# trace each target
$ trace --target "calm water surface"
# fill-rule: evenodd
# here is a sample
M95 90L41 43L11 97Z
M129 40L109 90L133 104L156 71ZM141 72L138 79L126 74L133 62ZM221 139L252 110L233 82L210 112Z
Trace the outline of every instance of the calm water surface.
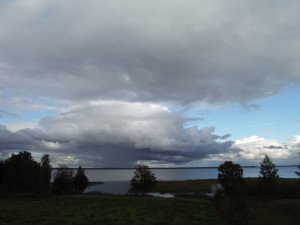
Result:
M97 185L87 188L85 192L99 192L117 194L124 194L128 191L130 184L130 179L133 177L135 169L85 169L85 172L88 177L90 181L102 181L106 183ZM200 179L216 179L218 172L217 168L189 168L181 169L177 168L175 169L151 169L155 174L158 180L177 180ZM287 167L278 167L280 177L291 178L297 178L297 176L294 172L299 170L296 166L289 166ZM244 168L244 177L258 177L259 173L259 167L253 167L249 168Z
M218 174L217 168L177 168L175 169L151 169L155 174L158 180L178 180L199 179L216 179ZM133 177L134 169L85 169L85 172L88 177L90 181L101 181L105 182L122 181L129 181ZM296 178L298 177L294 172L299 170L296 166L288 166L286 167L276 167L279 169L279 173L280 177L289 178ZM259 167L253 167L249 168L244 168L244 177L258 177L259 173Z

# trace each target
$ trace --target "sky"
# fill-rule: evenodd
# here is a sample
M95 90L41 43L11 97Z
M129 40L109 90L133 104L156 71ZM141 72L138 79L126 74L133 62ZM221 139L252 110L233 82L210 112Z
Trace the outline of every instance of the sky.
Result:
M37 160L44 154L49 154L53 165L61 165L91 167L132 167L136 163L145 163L154 167L216 166L228 159L245 166L258 165L266 153L278 165L299 165L300 139L300 40L299 18L300 3L296 0L226 0L190 0L186 1L176 0L85 0L0 0L0 159L4 160L13 153L29 150Z

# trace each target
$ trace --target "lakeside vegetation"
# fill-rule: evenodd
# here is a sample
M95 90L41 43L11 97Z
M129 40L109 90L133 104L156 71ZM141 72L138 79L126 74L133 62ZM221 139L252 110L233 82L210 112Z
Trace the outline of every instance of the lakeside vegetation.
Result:
M299 209L300 211L300 184L299 179L287 179L279 178L276 166L266 154L260 164L259 178L245 179L243 177L243 172L239 164L235 164L230 161L226 161L219 166L218 180L222 186L222 189L218 190L214 197L215 206L226 224L231 225L263 225L267 224L274 225L291 225L298 224L300 220ZM298 175L297 171L293 171Z
M43 155L40 162L35 160L30 152L24 151L12 155L4 161L0 160L0 193L27 193L44 194L44 195L52 193L57 194L63 194L82 193L86 188L88 184L88 179L83 168L79 166L75 174L73 170L62 164L56 171L54 175L53 181L51 184L52 166L50 163L50 156L47 154Z
M217 199L200 196L191 196L187 198L178 197L174 198L141 197L135 196L92 194L53 196L41 197L41 196L21 194L11 194L0 197L0 224L94 224L163 224L201 224L205 225L214 224L227 225L236 224L247 225L245 224L260 225L296 225L300 219L300 196L294 196L289 193L289 196L282 194L289 192L285 191L280 195L269 193L269 195L254 195L223 196L219 203ZM167 191L173 193L179 193L185 190L192 192L203 190L206 192L208 185L219 181L216 179L206 180L168 181L158 181L155 191L162 192ZM292 190L288 187L294 187L299 183L298 179L286 178L278 178L277 191L281 193L282 187L286 190ZM245 178L245 185L254 185L258 182L258 178ZM244 223L236 223L237 220L242 220ZM294 189L296 194L300 189Z
M181 224L260 225L295 225L300 219L300 178L280 178L276 166L266 154L261 163L259 178L243 178L243 170L241 166L230 161L226 161L218 167L219 173L217 179L174 181L157 181L154 173L145 165L137 165L130 187L131 195L113 195L97 193L81 194L87 185L95 185L103 182L89 182L84 173L84 169L79 166L75 175L70 168L62 167L56 171L53 184L50 184L51 168L49 156L45 155L40 162L36 162L27 151L18 154L0 163L0 225L5 224L123 224ZM168 199L146 196L147 192L172 193L176 197ZM207 195L211 190L212 186L216 184L223 187L215 190L214 195ZM300 165L299 171L293 171L300 176Z

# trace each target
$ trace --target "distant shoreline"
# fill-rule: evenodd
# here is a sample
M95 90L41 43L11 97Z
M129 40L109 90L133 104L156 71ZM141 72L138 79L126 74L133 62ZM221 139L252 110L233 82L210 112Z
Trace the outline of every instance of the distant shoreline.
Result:
M150 169L184 169L216 169L219 167L150 167ZM83 168L86 170L133 170L136 168L132 167L125 167L121 168L113 167L107 167L103 168L101 167L99 168ZM278 167L296 167L300 165L281 165L279 166L275 166ZM242 168L258 168L261 166L242 166ZM61 169L59 168L52 168L55 169ZM78 169L76 168L69 168L72 169Z

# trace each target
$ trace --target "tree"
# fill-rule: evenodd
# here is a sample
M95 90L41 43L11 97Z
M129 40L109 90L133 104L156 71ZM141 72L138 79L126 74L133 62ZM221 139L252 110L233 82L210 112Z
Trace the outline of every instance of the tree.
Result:
M40 165L41 167L41 180L40 184L41 186L41 190L45 192L49 191L50 184L51 180L52 167L50 163L50 158L48 154L46 154L42 156Z
M77 170L77 172L74 178L74 191L77 193L82 193L86 188L88 184L88 179L86 175L85 174L84 170L80 165Z
M18 155L12 154L11 157L4 161L3 184L3 190L9 192L40 192L40 164L34 160L30 152L24 151L17 154Z
M73 181L74 177L73 174L73 170L67 167L68 166L61 165L57 170L54 176L53 184L52 189L53 193L58 194L68 194L72 193L73 189Z
M141 164L137 164L136 166L136 170L132 179L131 180L130 188L130 192L137 193L141 193L144 195L148 192L150 192L155 186L157 182L155 175L149 168L148 166Z
M266 183L272 183L276 182L276 181L279 177L278 172L278 168L277 170L276 166L271 160L268 156L268 155L265 154L264 158L260 164L260 175L259 177L261 182Z
M3 184L4 170L4 163L1 159L0 164L0 190L1 192L3 188Z
M243 171L242 167L238 164L235 164L231 161L225 161L223 164L219 165L218 170L219 171L218 175L218 179L220 183L225 191L229 191L229 190L233 185L238 184L238 185L242 183L243 181Z

